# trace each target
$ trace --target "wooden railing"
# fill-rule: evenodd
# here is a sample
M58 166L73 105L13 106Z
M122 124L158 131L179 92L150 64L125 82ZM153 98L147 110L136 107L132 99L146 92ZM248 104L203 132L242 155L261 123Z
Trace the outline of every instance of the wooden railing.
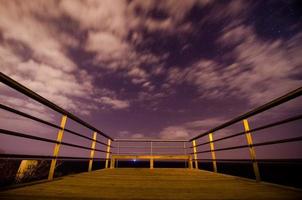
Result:
M20 165L19 172L23 171L31 160L51 160L51 162L48 179L53 180L56 163L58 159L65 160L85 160L89 161L88 172L92 169L93 160L105 160L105 168L109 168L109 164L112 152L116 156L149 156L148 158L154 156L182 155L193 156L194 169L200 169L198 165L204 161L211 161L213 165L213 171L218 172L217 162L234 162L238 161L251 162L253 167L254 176L257 181L261 180L258 164L259 159L257 159L254 147L301 141L302 136L295 137L277 140L264 141L260 143L253 143L253 134L259 131L282 125L302 119L302 114L293 116L254 128L251 128L248 121L250 117L254 116L299 97L302 93L302 87L296 89L284 95L233 119L198 135L188 140L171 140L149 139L114 139L83 120L46 99L17 82L0 72L0 81L4 84L48 107L62 115L60 124L55 124L37 117L2 104L0 104L0 109L4 110L51 127L58 129L57 139L53 140L31 135L30 133L18 132L4 129L0 129L0 134L7 135L45 142L54 144L53 154L48 156L42 155L7 154L1 153L0 158L18 158L24 159ZM220 159L216 159L216 152L221 151L227 151L244 148L248 148L250 153L250 159L236 159L232 158ZM75 157L59 156L60 146L64 145L77 148L91 151L89 157ZM246 135L246 144L221 148L215 148L215 142L227 140L242 135ZM215 133L239 122L242 122L244 130L215 140ZM72 130L66 128L67 119L71 119L81 125L92 131L93 135L90 137ZM66 133L91 141L91 146L89 147L63 141L63 134ZM205 153L211 153L212 159L201 159L199 155ZM94 158L95 151L105 153L105 158ZM261 161L277 162L287 160L285 159L262 159ZM200 142L199 140L204 137L208 137L208 142ZM100 137L106 138L107 142L103 142L97 138L99 134ZM106 149L100 149L96 148L96 144L102 145ZM205 145L209 145L210 149L205 149ZM168 151L173 149L173 153ZM192 142L192 146L188 145ZM203 148L203 150L197 150ZM295 159L289 159L292 161Z
M200 162L210 160L208 159L198 159L199 154L207 153L211 153L212 158L213 170L217 173L217 161L228 162L226 161L234 162L243 161L252 163L254 175L256 180L260 182L261 178L258 163L256 156L255 148L254 147L270 145L293 142L302 141L302 136L293 137L284 139L264 141L259 143L253 143L252 134L253 134L259 131L282 125L302 119L302 114L295 115L290 117L254 128L251 129L248 120L251 117L271 109L285 103L298 97L302 95L302 86L284 95L265 104L250 111L232 119L222 124L196 136L190 139L189 141L192 142L191 150L191 154L194 155L194 160L197 166L198 161ZM243 148L248 148L250 153L250 159L245 160L243 159L216 159L216 152L221 151L228 151ZM246 144L244 145L233 146L215 149L214 144L216 142L224 141L242 135L246 135ZM213 137L217 131L221 130L237 123L242 122L244 129L244 131L227 135L218 139L214 139ZM262 162L283 162L300 161L300 159L261 159ZM210 141L197 143L197 139L205 138L203 137L208 137ZM205 149L201 151L197 151L197 147L204 147L209 144L211 149Z
M41 137L31 135L31 133L18 132L4 129L0 129L0 134L8 135L23 138L29 139L37 141L41 141L54 144L54 148L52 156L38 155L8 154L1 153L0 155L1 158L11 158L26 159L21 162L16 178L22 175L26 169L35 163L34 160L51 160L51 162L48 177L49 181L53 179L57 161L58 159L63 160L85 160L89 161L88 171L91 171L93 162L93 160L106 160L106 167L108 167L109 156L112 138L93 126L71 113L67 111L36 93L17 82L9 77L0 72L0 81L4 84L16 90L34 100L48 107L53 110L62 115L60 125L55 124L24 112L20 111L2 104L0 104L0 109L4 110L51 127L58 129L57 138L56 140L49 139ZM90 150L90 157L73 157L59 156L60 149L61 145L63 145L86 150ZM91 138L85 135L72 130L66 128L67 119L70 119L92 131L93 134ZM91 141L91 147L84 146L71 143L63 141L63 134L66 133ZM94 158L95 151L100 152L106 153L106 158ZM100 141L102 140L97 139L97 135L106 138L108 142L107 143ZM107 149L96 149L96 143L101 145L107 147Z
M118 160L150 160L150 169L154 168L154 160L169 161L174 160L181 161L185 161L185 167L191 167L191 162L192 158L188 151L188 140L158 139L114 139L115 151L111 153L114 159L111 161L117 161L111 164L112 168L118 167Z

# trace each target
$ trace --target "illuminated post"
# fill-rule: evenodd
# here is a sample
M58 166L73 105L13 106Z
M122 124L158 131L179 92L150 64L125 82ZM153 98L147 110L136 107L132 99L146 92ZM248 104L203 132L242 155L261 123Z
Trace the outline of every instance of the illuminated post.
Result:
M211 133L209 133L210 147L212 157L213 167L214 172L217 172L217 169L216 158L214 145L213 138L213 134Z
M153 144L151 140L150 142L150 156L151 154L150 163L150 169L153 169L154 167L154 160L152 156L153 156Z
M117 143L117 154L119 155L120 154L119 141ZM116 162L116 166L118 169L118 159Z
M106 153L107 151L106 155L105 168L108 168L110 153L110 149L111 141L112 140L108 139L107 148L107 149Z
M65 125L66 125L67 117L66 115L63 115L61 121L61 123L60 128L62 128L58 131L57 138L57 142L59 143L56 143L54 148L53 155L54 158L52 159L50 168L49 173L48 180L52 180L54 176L55 166L56 168L57 157L59 153L60 147L62 141Z
M198 164L197 155L196 140L194 140L192 141L193 147L194 157L195 165L195 169L198 169Z
M90 158L89 163L88 172L92 171L93 160L95 152L96 140L97 136L97 132L94 132L93 134L93 138L91 146Z
M186 146L186 142L183 142L184 154L185 155L187 155ZM187 160L185 160L185 169L187 166Z
M32 172L38 165L38 161L36 160L22 160L19 167L15 178L16 182L21 182L23 177L28 174L32 173Z
M189 166L188 164L189 169L193 169L193 164L192 157L193 156L189 155L189 162L188 160Z
M110 169L114 169L115 167L115 160L117 160L113 157L111 157L110 168Z
M150 162L150 169L153 169L154 167L154 160L152 156L151 155Z
M256 178L256 181L261 181L258 165L257 161L256 160L256 155L255 150L253 146L252 136L251 136L248 120L246 119L244 119L243 122L246 134L247 142L249 146L250 155L252 160L254 173Z

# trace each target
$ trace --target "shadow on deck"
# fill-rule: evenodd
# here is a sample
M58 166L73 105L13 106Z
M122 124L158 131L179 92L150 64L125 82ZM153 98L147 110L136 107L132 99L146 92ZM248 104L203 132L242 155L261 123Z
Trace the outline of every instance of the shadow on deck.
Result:
M28 199L32 200L41 199L103 199L124 199L184 199L302 199L302 191L264 183L257 183L253 181L231 176L219 174L201 170L179 169L127 169L106 169L64 177L57 180L4 191L0 192L0 199Z

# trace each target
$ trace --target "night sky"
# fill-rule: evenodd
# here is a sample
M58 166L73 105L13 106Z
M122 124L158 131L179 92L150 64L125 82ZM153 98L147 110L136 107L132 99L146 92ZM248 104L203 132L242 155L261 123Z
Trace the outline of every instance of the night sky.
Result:
M302 85L302 1L261 0L245 1L213 1L209 0L163 1L120 1L116 0L100 1L40 1L36 0L26 1L0 0L0 70L17 81L69 111L77 115L114 138L153 138L188 139L251 109L261 105ZM26 112L59 124L60 116L3 85L0 86L0 103L18 108ZM54 139L56 131L0 110L1 127L13 130L22 130ZM301 99L297 99L250 120L253 127L302 112ZM288 126L272 130L275 139L296 136L301 128L298 121ZM1 151L15 151L10 142L15 141L7 136L1 136ZM216 135L220 136L244 130L242 124L238 124ZM264 138L274 138L265 134L254 139L260 141ZM302 156L302 152L297 150L297 146L294 157ZM70 127L79 128L71 122L67 122ZM87 130L79 129L88 134L93 134Z

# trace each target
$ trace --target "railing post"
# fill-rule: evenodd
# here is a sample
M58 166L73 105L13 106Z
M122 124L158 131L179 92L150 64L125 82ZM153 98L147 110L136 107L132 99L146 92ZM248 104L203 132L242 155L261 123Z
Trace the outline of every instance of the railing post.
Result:
M31 173L33 169L34 170L37 166L38 164L38 161L36 160L22 160L20 164L15 178L16 182L21 182L24 177L27 173Z
M150 169L153 169L154 167L154 160L152 156L151 155L150 162Z
M153 145L151 140L150 145L150 153L152 157L153 154Z
M187 155L186 146L186 142L183 142L184 151L184 155ZM187 168L187 160L185 160L185 168Z
M252 160L254 173L256 178L256 181L261 181L258 165L257 161L256 160L256 155L255 150L253 146L252 136L251 136L248 120L246 119L244 119L243 122L246 134L247 144L248 142L250 154Z
M110 154L110 150L111 140L109 139L108 138L107 147L106 159L105 164L105 168L108 168Z
M193 169L193 164L192 157L193 156L189 155L189 162L188 160L189 166L188 164L189 169Z
M120 145L119 147L120 144L118 140L117 142L117 155L121 154L120 153ZM118 159L116 162L116 166L118 169Z
M198 169L198 164L197 155L196 140L193 140L192 142L193 146L194 158L195 165L195 169Z
M91 146L90 159L89 161L88 172L92 171L93 160L95 151L96 141L97 136L97 132L94 132L93 134L93 138Z
M214 145L213 138L213 133L209 133L210 147L212 157L213 167L214 172L217 172L217 169L216 158Z
M59 143L56 143L54 148L53 155L54 158L52 159L49 172L48 179L48 180L52 180L54 176L55 166L56 168L57 157L59 153L60 147L62 141L65 125L66 125L67 117L66 115L63 115L61 121L61 126L60 124L61 129L58 131L57 138L57 142Z
M115 163L116 159L113 157L111 157L110 168L110 169L114 169L115 167Z

